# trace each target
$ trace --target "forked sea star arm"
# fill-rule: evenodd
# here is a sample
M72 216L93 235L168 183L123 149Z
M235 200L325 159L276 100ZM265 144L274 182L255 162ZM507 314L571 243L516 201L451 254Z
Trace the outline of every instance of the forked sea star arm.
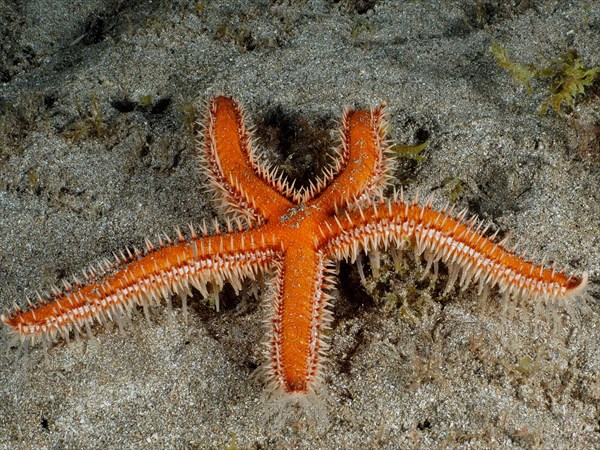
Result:
M519 257L512 251L480 232L481 223L476 221L463 223L464 213L455 219L446 211L436 211L428 205L420 205L416 202L406 203L396 195L393 200L375 202L338 217L327 227L322 227L322 249L328 256L354 260L361 250L370 252L389 247L402 247L407 240L411 242L417 255L423 254L429 266L441 260L449 267L449 289L460 276L459 286L466 288L472 281L479 282L479 291L496 286L503 295L525 300L538 300L550 302L564 302L584 293L588 277L587 272L578 278Z
M284 194L291 196L293 192L284 179L275 171L270 171L259 162L252 141L251 133L246 126L243 110L233 99L221 96L210 100L204 127L199 145L201 162L200 166L207 176L212 186L220 196L222 212L244 216L255 222L261 223L279 215L294 204Z
M114 264L107 261L103 265L84 274L85 281L76 280L72 283L66 283L62 291L56 290L50 299L40 299L40 304L36 306L30 303L30 310L22 311L18 308L9 315L0 317L16 337L29 345L41 341L46 344L61 336L68 340L71 330L76 334L84 330L90 331L90 325L95 321L115 320L120 324L120 320L130 316L133 307L142 306L148 318L148 306L165 300L170 301L171 295L176 294L183 298L184 308L192 286L208 297L211 284L219 290L225 282L230 282L236 290L241 290L241 280L246 277L254 278L256 274L269 269L273 259L278 257L280 247L272 237L267 238L260 233L251 231L242 233L194 238L174 244L168 244L156 249L148 243L148 255L142 256L140 252L124 254Z
M347 110L344 115L341 126L342 142L336 160L336 165L326 172L326 177L318 183L308 197L315 199L310 202L317 205L326 214L332 214L336 206L345 206L356 199L360 199L364 195L371 196L381 194L391 176L393 165L393 159L386 155L385 136L386 120L382 106L369 110Z

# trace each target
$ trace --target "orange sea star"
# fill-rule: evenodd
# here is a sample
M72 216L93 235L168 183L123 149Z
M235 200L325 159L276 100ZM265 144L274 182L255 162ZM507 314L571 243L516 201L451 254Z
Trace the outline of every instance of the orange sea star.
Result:
M168 301L174 293L181 297L184 311L193 286L206 297L228 282L239 292L242 279L267 271L272 273L270 285L266 373L271 387L284 393L305 394L314 390L319 381L326 345L323 331L330 320L328 291L333 288L334 262L344 258L354 261L361 252L374 253L389 247L397 253L409 241L417 255L423 255L429 267L441 261L449 266L449 288L461 274L460 285L465 288L472 281L478 281L480 292L496 285L505 296L541 302L563 302L583 293L587 282L587 274L577 277L524 260L480 231L481 223L475 220L464 222L465 211L454 218L448 208L436 212L429 203L407 202L395 192L391 199L383 195L393 168L393 161L386 147L385 134L386 125L383 107L367 110L346 110L341 123L341 144L330 167L308 187L296 190L279 172L260 162L241 108L232 98L218 97L211 100L199 136L201 166L217 194L221 211L227 218L227 231L222 233L217 224L211 236L203 226L203 236L198 237L191 226L191 236L186 238L178 231L178 242L161 242L158 249L148 242L145 254L128 250L111 263L84 273L84 281L64 282L64 287L25 311L17 307L1 319L12 333L25 344L53 342L59 334L68 340L71 332L77 335L94 321L115 320L119 323L130 315L135 305L141 306L146 314L149 304Z

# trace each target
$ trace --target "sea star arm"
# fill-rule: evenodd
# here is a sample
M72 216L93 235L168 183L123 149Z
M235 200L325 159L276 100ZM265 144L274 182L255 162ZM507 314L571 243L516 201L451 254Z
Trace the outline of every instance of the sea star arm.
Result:
M347 110L344 114L341 126L341 143L334 166L326 171L326 177L319 181L305 194L306 200L314 198L313 202L319 206L326 214L334 212L336 206L345 206L357 199L363 199L367 197L380 197L390 178L393 170L393 159L388 155L385 140L386 121L384 109L384 104L371 110Z
M337 258L355 259L360 251L371 252L390 246L402 248L406 240L411 242L417 255L423 254L429 267L441 260L449 267L448 290L452 287L460 275L460 286L464 289L473 281L479 282L479 291L498 285L500 291L507 299L511 296L517 299L566 302L585 293L588 277L586 272L579 277L566 274L525 259L480 232L481 223L474 220L464 223L464 214L454 219L447 210L436 211L428 204L420 206L417 202L407 203L395 195L393 200L374 202L329 221L329 225L322 227L322 251Z
M241 288L241 280L246 277L254 278L257 273L268 269L279 250L273 239L256 232L246 232L184 240L178 243L164 245L158 249L147 243L148 253L145 257L138 252L117 258L116 264L107 262L102 266L84 274L85 281L65 282L63 291L54 290L53 298L40 300L38 307L30 303L30 309L26 311L17 309L7 316L2 315L1 319L16 338L28 344L53 342L59 334L68 340L71 330L76 335L86 329L90 334L90 326L95 320L102 323L107 319L120 323L125 314L129 316L134 305L141 306L148 318L148 306L163 300L170 301L171 294L180 295L185 308L187 296L191 296L191 286L197 288L205 297L209 296L210 284L219 290L226 281L231 283L237 291Z
M320 379L323 354L327 347L323 334L324 330L331 319L331 313L326 309L331 298L328 292L332 285L331 268L327 266L322 253L308 250L302 246L292 246L286 250L284 258L278 264L273 283L274 287L269 302L270 313L267 343L267 359L266 368L267 382L271 385L271 389L287 393L305 394L314 391Z
M294 191L284 178L275 170L266 167L258 161L250 130L246 127L244 114L240 105L231 98L220 96L210 100L206 117L199 142L200 154L200 166L208 178L214 190L220 196L222 213L245 217L251 222L262 223L294 205L289 199Z

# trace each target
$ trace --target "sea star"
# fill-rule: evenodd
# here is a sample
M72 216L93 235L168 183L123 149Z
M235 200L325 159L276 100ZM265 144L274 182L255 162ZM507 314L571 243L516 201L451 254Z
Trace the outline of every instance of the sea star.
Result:
M166 301L169 306L172 294L181 296L184 313L192 285L206 297L217 293L227 281L239 292L242 280L264 272L271 272L267 345L265 370L270 388L286 394L307 394L318 386L327 345L323 332L332 318L329 309L335 262L341 259L355 260L362 251L377 256L371 260L378 267L378 251L390 247L396 253L409 243L417 255L423 255L429 268L440 260L449 266L449 288L461 274L460 284L463 288L478 280L480 292L497 285L507 302L511 297L539 302L565 302L583 293L587 283L587 274L572 276L518 257L502 243L486 237L481 223L474 219L464 222L466 211L453 218L451 209L434 210L430 203L406 202L396 191L390 199L383 194L392 175L393 161L385 139L386 121L383 106L368 110L346 110L341 121L341 142L333 162L320 178L305 188L296 189L276 170L260 161L241 108L233 99L221 96L210 100L205 118L199 132L200 165L217 195L221 211L227 219L227 231L222 233L217 222L211 235L203 225L203 236L198 238L192 226L188 239L177 229L177 243L168 239L156 248L147 241L145 254L128 249L112 262L84 273L83 280L76 278L47 298L39 296L39 303L24 311L17 307L1 319L18 340L27 345L39 342L52 343L59 334L68 340L72 331L76 337L85 328L89 334L91 322L128 319L135 305L141 306L147 317L149 305Z

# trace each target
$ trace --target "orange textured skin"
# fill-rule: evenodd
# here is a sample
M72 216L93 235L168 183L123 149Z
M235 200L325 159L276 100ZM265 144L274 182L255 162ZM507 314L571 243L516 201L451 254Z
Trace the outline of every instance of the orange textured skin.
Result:
M503 296L562 303L584 292L588 274L576 277L525 260L484 234L475 220L463 222L464 214L454 218L447 209L435 211L429 203L407 202L396 193L389 199L382 195L393 168L384 140L385 120L382 106L371 110L346 110L341 123L341 144L332 166L309 188L295 189L276 171L261 163L252 144L251 134L245 125L242 108L232 98L218 97L211 100L199 138L201 166L218 198L218 206L229 222L225 233L217 227L212 236L203 226L203 236L198 238L193 230L187 240L180 232L177 243L162 243L157 250L149 243L145 254L131 253L86 274L84 280L65 284L65 288L27 311L17 308L1 319L15 335L25 342L51 342L59 335L69 338L70 333L77 334L93 321L120 320L136 306L147 306L170 298L173 293L187 299L193 286L206 297L229 281L237 290L241 289L241 280L267 271L274 272L270 285L266 374L271 387L286 393L304 394L314 389L320 378L323 356L327 348L323 332L331 318L328 292L333 286L331 262L344 258L354 261L361 252L375 252L389 247L402 249L407 240L431 265L442 261L449 266L450 288L461 273L460 285L464 288L473 280L478 281L480 291L497 285Z

